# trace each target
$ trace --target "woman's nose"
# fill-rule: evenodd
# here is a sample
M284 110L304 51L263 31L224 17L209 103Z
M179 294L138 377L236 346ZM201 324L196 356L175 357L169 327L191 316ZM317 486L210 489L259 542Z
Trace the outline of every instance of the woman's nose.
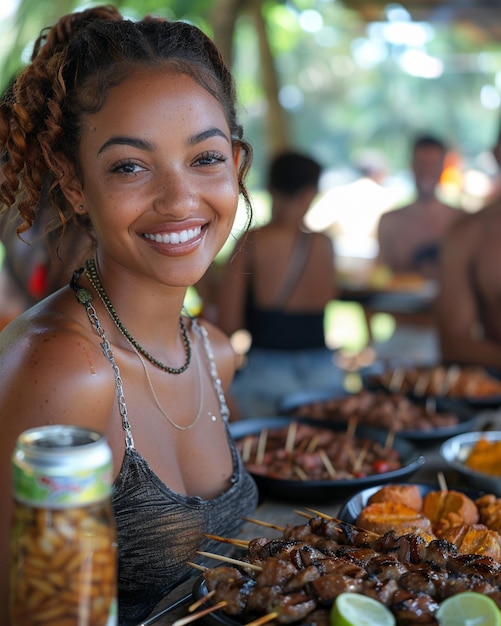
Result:
M155 200L154 207L156 211L162 214L174 213L179 214L180 212L185 213L186 211L195 207L197 203L197 195L195 186L186 173L176 172L164 176L159 185Z

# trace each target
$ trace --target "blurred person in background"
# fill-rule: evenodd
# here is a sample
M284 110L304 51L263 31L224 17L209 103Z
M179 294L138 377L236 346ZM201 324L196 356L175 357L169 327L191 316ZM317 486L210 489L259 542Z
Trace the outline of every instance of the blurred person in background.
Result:
M497 193L489 204L479 211L469 215L452 229L445 239L442 249L440 273L441 288L437 301L437 314L442 358L445 362L493 367L501 371L501 272L501 193ZM492 150L494 157L501 169L501 132Z
M378 360L390 360L430 365L436 363L440 357L438 333L434 308L438 285L441 246L444 238L451 228L466 216L466 212L443 202L439 197L438 192L446 162L447 148L441 140L431 135L423 135L416 138L412 146L411 169L414 177L416 197L412 203L385 213L380 218L377 231L379 253L376 261L378 270L388 273L386 288L395 293L400 292L401 299L395 302L389 296L372 299L364 308L369 330L375 313L389 313L395 320L395 330L388 340L372 343Z
M440 243L449 229L465 215L464 211L442 202L436 194L444 168L447 149L442 141L430 135L417 137L413 145L411 168L414 178L417 197L413 202L400 208L388 211L381 216L378 226L377 235L379 247L378 264L385 266L394 274L417 274L426 279L437 279L438 273Z
M50 211L41 209L40 214L40 223L25 233L18 234L19 221L10 215L2 215L0 222L0 240L4 249L4 256L0 273L0 316L4 325L21 313L53 292L69 283L75 266L81 264L92 252L93 244L86 232L73 221L68 222L63 233L59 227L50 221Z
M217 325L230 336L243 328L249 332L252 343L244 366L239 370L230 390L238 418L246 418L276 414L280 398L299 389L342 386L342 372L333 362L333 352L326 347L324 332L324 310L327 303L337 297L334 251L331 239L322 233L310 232L304 227L304 217L318 193L321 166L309 156L294 152L287 152L277 156L271 163L267 185L271 198L271 219L266 225L250 230L236 244L234 253L223 270L217 301Z
M72 276L75 266L80 266L92 253L94 244L87 228L79 222L76 215L65 211L61 211L62 221L53 211L48 203L41 203L37 210L38 218L32 228L27 229L19 215L6 211L0 212L0 245L3 256L0 269L0 329L20 314L58 289L68 284ZM0 160L0 186L5 180L2 167L8 159L5 153ZM5 92L2 99L8 102L12 97L12 80L11 84ZM0 208L6 208L0 204Z

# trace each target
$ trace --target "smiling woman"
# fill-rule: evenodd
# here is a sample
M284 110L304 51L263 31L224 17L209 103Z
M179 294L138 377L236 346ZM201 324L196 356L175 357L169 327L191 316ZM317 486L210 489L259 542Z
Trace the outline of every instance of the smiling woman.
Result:
M230 234L240 194L248 201L244 181L252 156L236 117L234 82L213 43L198 29L185 23L148 18L138 22L126 21L112 6L100 7L63 17L57 25L43 33L36 44L33 60L22 72L0 106L0 148L5 159L1 202L20 215L25 229L37 223L41 203L48 204L63 224L75 222L89 231L95 242L94 256L74 272L72 282L16 319L0 335L0 429L0 491L1 497L0 562L8 562L10 502L9 461L17 436L26 429L56 423L86 427L106 434L114 459L113 505L117 530L119 561L118 581L120 625L140 623L163 596L192 573L186 562L200 560L196 553L214 548L204 534L233 536L242 517L252 513L257 497L255 484L244 468L227 428L228 413L224 393L234 375L235 357L227 338L216 328L181 313L187 289L201 278ZM4 567L0 579L0 623L16 625L7 615L8 582ZM65 591L66 580L60 580L53 602Z

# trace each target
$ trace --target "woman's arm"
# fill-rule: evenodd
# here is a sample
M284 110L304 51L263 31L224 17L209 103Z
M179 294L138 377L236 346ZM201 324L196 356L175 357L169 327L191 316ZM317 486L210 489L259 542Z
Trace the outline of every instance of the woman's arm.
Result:
M249 235L244 235L236 244L233 252L223 268L216 298L217 307L216 324L223 332L230 336L236 331L245 327L245 312L248 286L250 278L250 250Z
M440 266L440 291L437 301L437 318L442 357L444 361L495 367L501 367L501 344L474 335L481 321L478 302L472 278L472 264L477 246L481 244L482 221L476 215L466 218L455 226L446 238L442 247Z

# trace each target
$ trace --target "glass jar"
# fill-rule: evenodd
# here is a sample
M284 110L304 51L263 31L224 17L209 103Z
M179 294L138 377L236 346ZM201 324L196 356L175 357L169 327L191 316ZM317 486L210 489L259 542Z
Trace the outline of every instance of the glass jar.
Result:
M112 471L111 452L104 438L97 432L70 426L50 426L26 431L19 437L12 458L14 510L11 533L10 598L11 626L115 626L117 622L116 581L117 564L115 526L111 506L111 483Z

